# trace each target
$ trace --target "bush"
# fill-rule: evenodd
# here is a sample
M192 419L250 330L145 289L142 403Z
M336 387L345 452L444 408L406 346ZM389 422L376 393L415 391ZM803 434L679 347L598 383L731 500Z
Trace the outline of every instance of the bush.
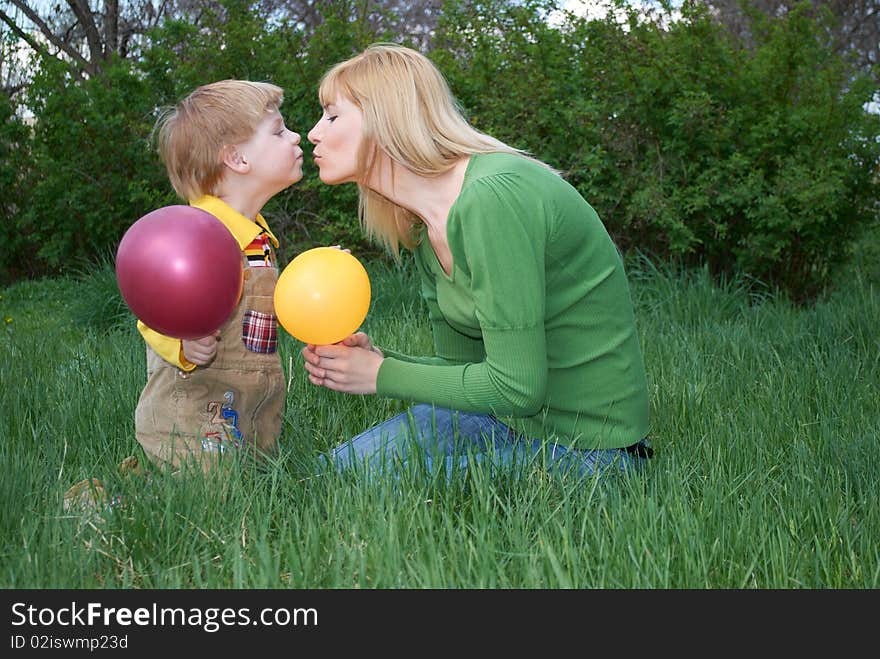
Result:
M72 81L65 67L56 61L44 61L29 90L29 100L36 116L32 149L33 169L28 206L19 216L19 226L37 246L32 256L50 273L62 271L81 260L93 258L99 253L116 245L126 229L142 215L173 200L159 163L150 148L149 137L154 118L155 100L148 82L135 75L129 62L116 60L108 64L103 75L84 82Z
M857 238L878 218L880 119L863 109L875 87L857 75L825 43L824 23L797 7L781 18L753 17L749 44L738 42L715 21L701 2L685 1L681 20L666 26L630 10L626 23L569 16L560 24L547 21L555 1L450 0L445 7L429 53L447 79L473 125L556 166L597 210L617 243L626 253L642 252L689 266L707 267L717 278L744 275L806 302L833 279ZM269 202L264 213L282 241L282 265L308 246L342 244L361 255L374 254L357 223L355 186L324 186L311 163L307 132L320 116L316 89L323 71L374 41L395 37L376 16L366 17L361 3L345 2L322 5L322 21L309 32L300 25L265 19L248 0L224 0L196 26L171 20L155 30L137 62L112 61L100 78L76 82L56 60L44 60L27 98L36 120L30 145L25 127L7 120L0 147L28 152L28 168L0 167L3 200L3 213L16 219L4 237L28 253L29 275L62 271L68 264L113 248L129 225L149 210L176 201L149 138L158 107L173 103L200 84L226 77L270 80L286 89L282 112L289 127L301 134L307 158L304 179ZM11 272L13 256L4 255L4 269Z
M4 285L20 277L34 274L31 255L31 243L28 236L13 218L18 218L23 209L27 207L26 183L30 166L30 138L28 126L17 113L17 107L9 97L0 92L0 217L7 219L0 223L0 241L3 245L3 250L0 256L0 284Z
M746 273L788 293L798 301L813 299L847 255L852 240L877 216L877 179L874 172L880 153L878 118L862 109L874 89L867 79L850 79L847 67L826 48L821 24L810 20L802 8L772 22L758 14L753 24L754 50L733 42L708 16L702 5L685 4L683 21L664 32L646 24L634 28L606 85L612 95L625 100L606 114L616 118L604 134L608 148L628 172L619 210L605 217L629 245L638 245L664 257L679 257L694 265L706 263L714 274Z
M716 276L744 274L789 293L795 300L812 300L847 256L850 244L877 216L880 119L863 110L874 89L867 78L858 77L825 45L823 23L812 20L803 6L774 21L756 13L752 28L753 46L737 42L714 21L702 3L684 2L681 20L668 26L645 20L631 9L627 23L570 17L558 31L542 20L552 3L530 2L515 6L493 0L457 5L440 26L434 58L448 74L454 89L479 128L526 149L559 169L596 208L620 248L695 266L707 265Z

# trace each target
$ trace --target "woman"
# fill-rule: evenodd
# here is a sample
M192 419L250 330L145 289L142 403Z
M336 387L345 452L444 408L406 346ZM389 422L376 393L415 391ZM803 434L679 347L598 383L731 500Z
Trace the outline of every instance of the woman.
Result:
M428 358L412 357L376 347L361 331L334 345L307 345L302 352L311 383L333 390L411 400L420 404L337 447L330 457L341 468L362 460L372 464L409 459L414 446L431 469L439 458L450 468L487 455L505 461L543 456L549 466L590 474L602 469L628 470L650 454L647 442L649 407L646 377L628 285L620 255L593 208L550 167L473 128L460 114L444 78L429 60L414 50L391 44L377 44L326 72L318 91L324 114L308 134L324 184L354 183L359 187L361 220L369 235L398 257L400 246L413 251L432 327L436 355Z

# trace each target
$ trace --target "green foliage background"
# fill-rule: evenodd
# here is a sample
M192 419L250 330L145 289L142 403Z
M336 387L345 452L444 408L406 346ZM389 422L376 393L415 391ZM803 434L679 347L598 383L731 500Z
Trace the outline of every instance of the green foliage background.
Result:
M829 50L822 22L797 9L775 20L754 14L749 45L733 40L698 3L684 2L681 20L668 25L642 20L631 9L626 23L569 16L559 24L546 21L556 1L449 0L428 55L440 66L472 124L554 165L594 205L620 247L690 266L705 266L716 278L742 274L804 301L813 299L830 281L865 231L877 226L879 214L880 117L863 109L877 89ZM159 108L172 104L198 85L228 77L270 80L286 89L283 113L289 126L304 136L320 115L315 91L323 71L372 42L394 37L371 29L354 2L327 3L323 22L312 34L284 22L266 21L247 0L229 0L200 27L170 20L155 30L141 58L109 62L102 77L78 82L60 61L43 60L24 100L34 118L27 124L7 98L0 105L0 236L6 248L0 256L0 282L60 273L112 251L127 228L147 211L176 201L150 140ZM362 253L371 251L357 225L355 186L327 187L308 166L304 180L270 202L264 212L284 241L283 261L310 245L342 243Z

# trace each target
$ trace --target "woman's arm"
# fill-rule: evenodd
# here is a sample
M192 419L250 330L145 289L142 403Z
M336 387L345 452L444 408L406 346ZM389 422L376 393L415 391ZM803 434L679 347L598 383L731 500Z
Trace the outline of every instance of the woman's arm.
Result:
M541 192L531 189L515 176L500 175L485 178L473 183L458 201L450 218L450 248L464 287L472 298L482 338L479 353L471 353L469 362L442 365L411 363L387 358L378 371L377 391L381 395L435 404L470 411L490 412L500 415L528 416L536 413L545 402L548 375L544 320L545 300L545 250L548 222ZM443 342L449 340L455 330L446 322L434 299L426 295L434 326L438 352L443 355Z

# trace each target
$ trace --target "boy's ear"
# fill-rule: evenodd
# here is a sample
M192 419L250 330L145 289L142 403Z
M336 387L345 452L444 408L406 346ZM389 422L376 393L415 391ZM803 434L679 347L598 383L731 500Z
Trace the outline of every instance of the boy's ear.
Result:
M241 153L235 145L227 145L223 148L222 155L223 163L232 170L238 173L247 173L249 166L247 159L244 154Z

